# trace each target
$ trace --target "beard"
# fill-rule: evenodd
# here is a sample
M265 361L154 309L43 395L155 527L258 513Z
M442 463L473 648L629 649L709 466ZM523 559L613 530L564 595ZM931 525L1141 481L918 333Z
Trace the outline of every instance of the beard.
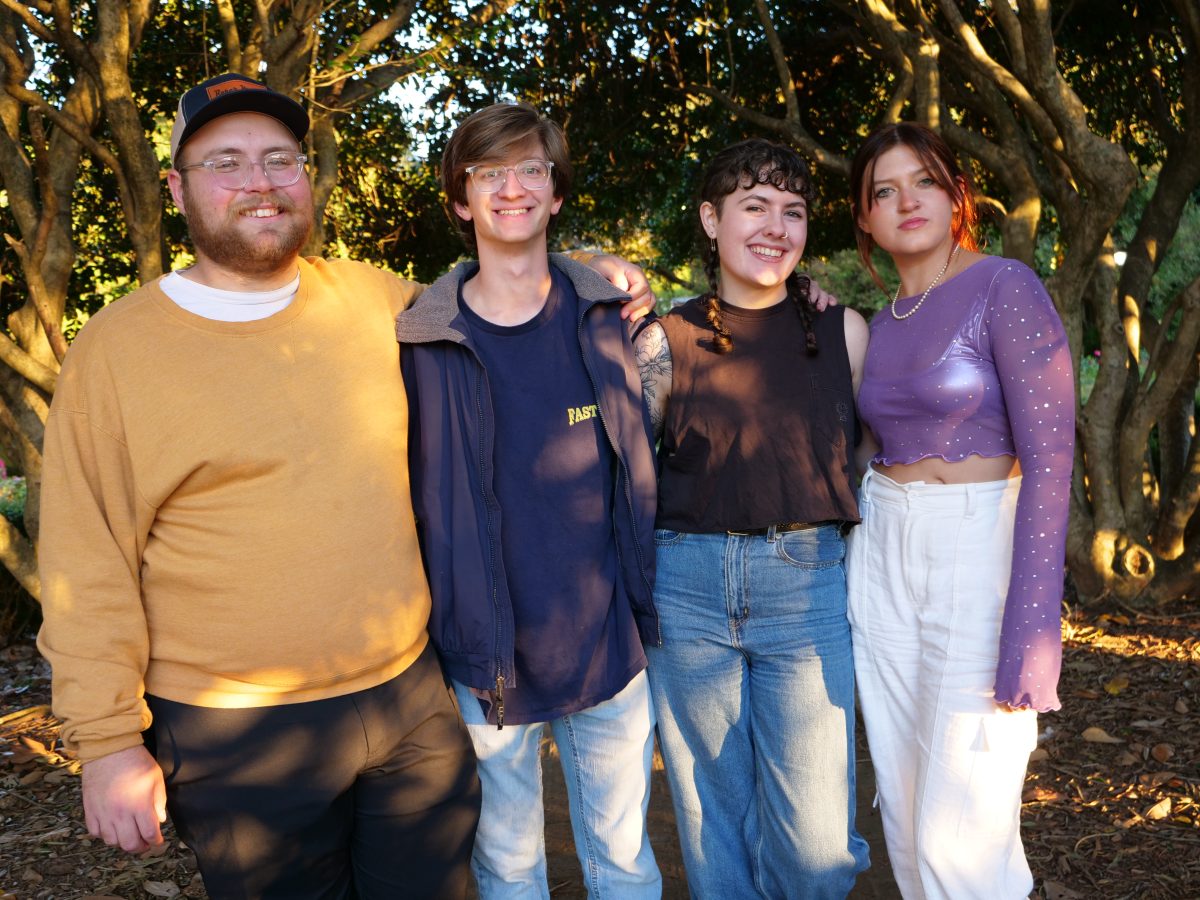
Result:
M312 209L309 203L304 210L284 193L265 194L249 202L229 207L224 215L201 212L203 205L192 196L185 181L183 191L186 208L185 218L192 241L198 256L203 256L227 270L250 276L271 274L294 262L312 230ZM301 212L300 216L291 216L271 230L264 229L252 234L243 233L238 227L242 212L261 205L265 200L286 213Z

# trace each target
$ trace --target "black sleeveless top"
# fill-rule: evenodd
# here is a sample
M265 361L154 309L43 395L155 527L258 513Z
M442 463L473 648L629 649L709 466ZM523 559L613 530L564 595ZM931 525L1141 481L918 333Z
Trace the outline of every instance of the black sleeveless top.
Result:
M857 425L850 364L845 343L843 306L815 314L816 356L806 354L804 331L791 298L765 309L744 309L721 303L722 316L734 344L730 353L716 354L702 304L696 297L659 320L666 331L672 358L672 384L660 450L661 471L656 526L691 533L738 531L791 522L858 521L853 450Z

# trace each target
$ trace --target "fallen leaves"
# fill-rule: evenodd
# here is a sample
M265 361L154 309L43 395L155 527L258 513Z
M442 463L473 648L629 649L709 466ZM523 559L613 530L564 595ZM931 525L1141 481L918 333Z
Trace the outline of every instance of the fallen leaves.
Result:
M181 889L173 882L148 880L142 883L143 889L150 895L155 897L168 898L176 897L181 893Z
M155 896L205 898L202 882L195 875L195 857L173 840L170 844L134 858L87 836L79 806L79 762L58 749L58 724L51 716L48 706L33 706L0 715L0 878L19 886L22 900L59 897L95 898L102 900ZM0 683L10 677L0 659ZM157 885L158 895L145 888L147 883ZM15 665L33 666L28 657Z
M1086 741L1095 743L1118 744L1125 743L1122 739L1111 736L1102 728L1095 726L1090 726L1082 732L1081 737Z
M1111 695L1118 695L1130 686L1130 679L1124 675L1117 675L1110 679L1104 683L1104 690Z
M1174 772L1164 771L1165 772L1147 773L1139 776L1138 782L1141 787L1152 790L1175 780L1178 776Z
M1200 718L1192 714L1200 700L1200 644L1195 621L1157 618L1152 622L1131 614L1089 617L1082 612L1065 632L1063 677L1059 687L1065 709L1039 717L1040 726L1052 732L1032 756L1023 796L1022 832L1032 868L1042 881L1039 897L1064 899L1102 897L1169 900L1200 895Z
M1175 756L1175 749L1170 743L1159 743L1150 749L1150 756L1160 763L1165 763Z
M1148 820L1158 820L1166 818L1171 814L1172 806L1172 802L1170 798L1164 798L1143 813L1143 817Z
M1056 801L1062 798L1062 794L1059 791L1049 788L1037 785L1026 788L1022 795L1022 803L1039 802L1051 802Z
M1046 900L1083 900L1084 895L1075 891L1056 881L1047 881L1042 885Z

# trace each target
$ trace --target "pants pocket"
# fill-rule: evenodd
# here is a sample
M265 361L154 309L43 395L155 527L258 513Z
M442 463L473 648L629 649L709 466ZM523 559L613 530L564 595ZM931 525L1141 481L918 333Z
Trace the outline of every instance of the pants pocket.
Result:
M1019 826L1020 799L1029 757L1036 744L1036 712L1030 709L980 716L976 737L968 751L971 755L971 772L963 799L963 807L959 825L959 834L1006 834Z

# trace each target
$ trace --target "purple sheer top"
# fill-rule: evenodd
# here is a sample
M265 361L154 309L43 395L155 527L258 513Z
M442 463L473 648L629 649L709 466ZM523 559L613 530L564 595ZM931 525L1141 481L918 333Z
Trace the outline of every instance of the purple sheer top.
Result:
M1023 471L1015 518L1011 580L1005 604L994 693L997 701L1044 711L1060 707L1056 689L1061 662L1060 611L1074 438L1074 387L1071 356L1063 325L1043 285L1031 268L1012 260L989 256L931 291L917 316L898 322L885 310L874 316L858 403L859 412L882 446L874 459L884 465L905 464L935 455L953 463L974 454L984 457L1016 456Z

